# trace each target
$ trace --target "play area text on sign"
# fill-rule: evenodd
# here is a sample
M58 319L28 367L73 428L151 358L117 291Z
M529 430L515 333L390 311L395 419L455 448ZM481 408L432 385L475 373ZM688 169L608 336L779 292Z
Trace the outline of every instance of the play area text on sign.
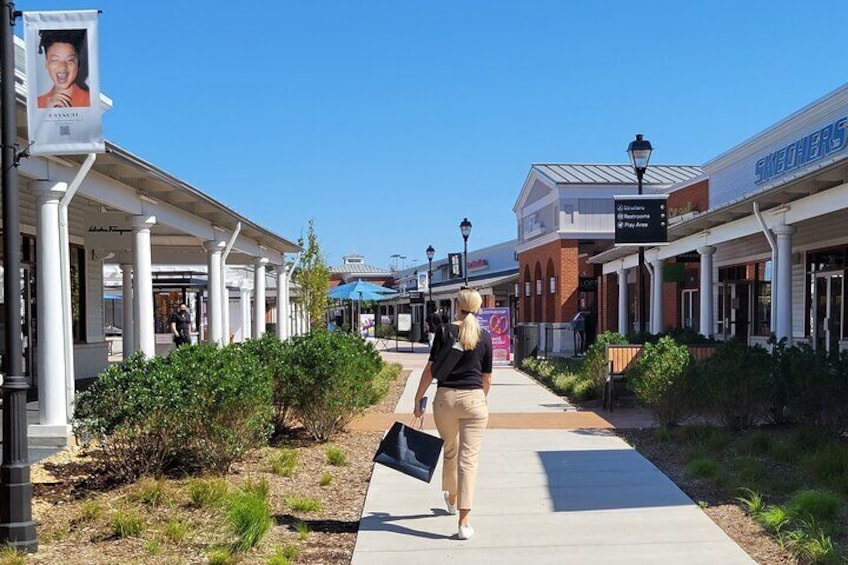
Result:
M667 226L668 220L667 195L629 195L625 196L614 196L615 245L658 245L667 244Z

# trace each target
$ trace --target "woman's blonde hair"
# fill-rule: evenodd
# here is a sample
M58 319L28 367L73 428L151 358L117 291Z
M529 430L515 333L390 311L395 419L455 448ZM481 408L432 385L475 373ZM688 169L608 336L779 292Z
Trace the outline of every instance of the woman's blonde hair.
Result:
M459 329L459 341L463 349L467 351L473 350L476 346L479 340L482 329L476 316L482 304L482 297L476 290L470 289L464 289L459 292L457 304L460 312L458 318L461 322Z

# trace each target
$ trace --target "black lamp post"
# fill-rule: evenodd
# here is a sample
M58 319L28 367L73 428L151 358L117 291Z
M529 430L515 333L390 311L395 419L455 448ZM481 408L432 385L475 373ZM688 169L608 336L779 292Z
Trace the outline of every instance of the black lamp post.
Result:
M464 284L467 288L468 284L468 277L467 244L468 238L470 234L472 226L471 222L466 217L460 224L461 233L464 241L464 263L463 268L464 280Z
M630 143L627 151L637 176L638 186L638 194L641 195L643 191L642 185L643 177L648 165L652 151L652 147L650 141L643 139L643 134L637 134L635 140ZM639 314L639 330L640 334L644 335L646 328L646 308L644 282L643 271L644 273L644 247L640 245L638 253L638 276Z
M5 274L3 286L6 299L5 318L5 351L2 370L5 378L2 387L3 409L3 453L0 468L0 545L10 545L20 550L33 552L37 550L35 524L32 518L32 492L28 454L26 411L26 392L29 387L22 372L22 340L20 261L21 249L17 141L14 40L14 23L17 16L12 2L3 1L0 5L0 94L0 134L2 150L2 171L0 178L2 184L3 258Z
M430 244L426 250L426 255L428 259L428 285L430 309L435 312L432 296L432 262L435 252L434 248Z

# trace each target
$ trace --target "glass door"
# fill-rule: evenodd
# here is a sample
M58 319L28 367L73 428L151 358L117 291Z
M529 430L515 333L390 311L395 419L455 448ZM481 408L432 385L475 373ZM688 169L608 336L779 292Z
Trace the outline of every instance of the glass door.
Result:
M842 273L819 273L814 276L814 282L812 307L813 327L813 339L816 349L823 348L829 351L838 350L839 341L842 335L843 321L843 309L844 277Z

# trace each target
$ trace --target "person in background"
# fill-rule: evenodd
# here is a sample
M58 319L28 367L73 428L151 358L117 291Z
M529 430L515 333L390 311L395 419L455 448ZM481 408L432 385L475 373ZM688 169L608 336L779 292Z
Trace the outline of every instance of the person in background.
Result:
M448 512L453 515L458 513L458 539L465 540L471 538L475 532L469 520L476 484L479 454L483 436L488 420L487 396L491 382L493 351L490 334L481 328L476 316L482 304L482 296L474 289L462 289L459 294L457 319L447 326L454 343L463 350L462 356L448 376L439 381L433 404L435 421L439 434L444 441L442 481L442 489ZM443 343L445 332L438 332L435 337L428 361L422 374L414 400L414 412L416 417L424 416L420 403L433 379L432 362L437 359L440 348L451 345Z
M436 332L437 332L439 327L442 323L442 319L436 310L435 305L431 303L429 306L430 311L425 321L427 326L428 339L430 347L432 348Z
M170 321L170 328L173 335L173 341L177 347L191 343L190 331L191 323L191 315L185 303L181 303L177 311L172 314Z

